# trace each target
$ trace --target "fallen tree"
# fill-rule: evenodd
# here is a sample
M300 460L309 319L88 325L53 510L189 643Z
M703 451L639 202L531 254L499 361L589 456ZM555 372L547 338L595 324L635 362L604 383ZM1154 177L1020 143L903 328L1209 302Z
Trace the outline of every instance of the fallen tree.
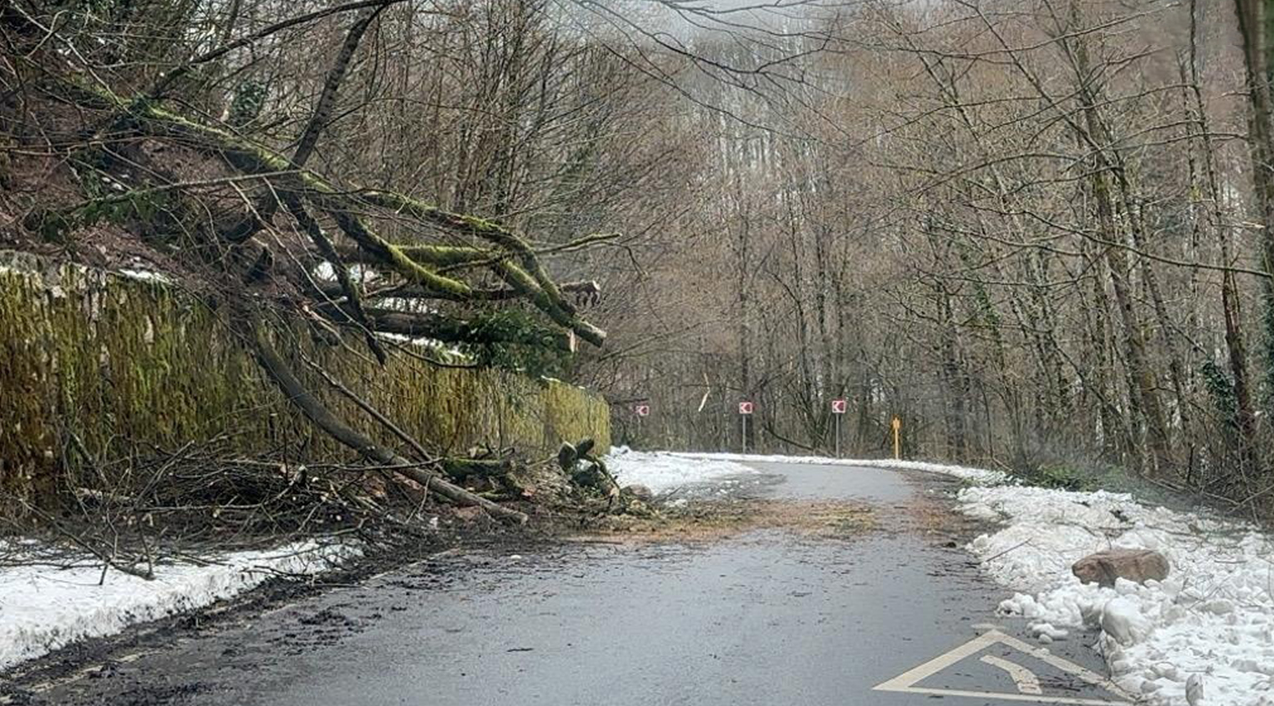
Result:
M367 459L377 462L421 486L426 490L463 505L477 505L497 519L518 524L526 523L527 516L523 513L505 508L456 486L441 478L435 473L422 469L422 461L414 462L378 444L372 439L349 426L332 413L316 396L312 394L275 350L266 333L260 325L254 325L254 337L261 365L292 403L320 428Z
M570 355L577 339L601 347L607 334L584 318L571 297L594 302L601 292L592 280L559 285L542 258L569 255L615 237L587 234L561 245L540 249L514 227L480 215L451 211L410 193L367 187L312 168L359 44L393 0L353 3L284 20L196 55L151 78L128 76L84 52L74 24L15 5L0 13L0 26L15 51L4 75L31 109L49 116L43 140L83 197L72 203L45 201L33 204L21 220L27 232L46 242L74 243L81 234L103 228L156 255L148 265L182 286L223 304L231 324L287 400L315 426L375 466L450 503L476 506L503 522L524 523L527 516L451 483L455 475L499 475L500 466L433 454L392 420L390 410L377 410L354 396L356 406L410 450L411 458L361 432L332 410L279 351L269 322L279 317L309 320L316 334L344 346L341 331L354 332L382 365L392 354L389 335L454 345L476 365L488 360L473 352L494 347L527 349L531 355ZM243 129L245 107L232 104L220 120L192 107L211 99L196 77L219 57L292 27L340 16L356 12L294 146L280 147ZM349 397L353 393L319 368L314 372ZM526 311L541 320L501 314Z

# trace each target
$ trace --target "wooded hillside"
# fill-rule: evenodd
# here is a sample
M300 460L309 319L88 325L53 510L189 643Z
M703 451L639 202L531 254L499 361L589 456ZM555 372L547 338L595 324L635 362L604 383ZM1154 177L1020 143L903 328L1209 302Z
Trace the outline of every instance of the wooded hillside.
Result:
M630 317L610 318L613 351L594 372L624 399L649 397L652 416L623 418L624 433L659 445L739 448L739 399L756 401L751 447L786 451L830 450L833 444L831 399L849 399L843 430L848 453L888 454L890 418L901 417L906 454L1060 472L1119 467L1164 483L1232 498L1246 513L1265 498L1274 446L1268 414L1274 399L1274 297L1270 167L1270 15L1263 2L958 1L937 3L808 3L764 14L729 15L754 29L700 31L677 85L700 101L692 123L712 140L691 176L695 197L677 200L677 221L643 262L647 276L629 298L611 286L612 301L631 302Z
M765 450L831 450L831 399L849 399L843 430L847 453L885 454L891 418L902 419L906 454L1034 469L1115 468L1230 499L1245 511L1264 503L1274 444L1268 413L1274 403L1274 203L1270 17L1255 0L1065 0L902 3L795 0L762 7L730 2L537 0L301 2L14 2L4 10L5 238L23 247L159 269L222 301L363 333L368 354L379 357L395 344L377 331L454 343L480 363L562 375L604 391L616 408L617 442L685 448L736 448L740 399L758 404L749 446ZM639 422L631 408L644 400L653 412Z

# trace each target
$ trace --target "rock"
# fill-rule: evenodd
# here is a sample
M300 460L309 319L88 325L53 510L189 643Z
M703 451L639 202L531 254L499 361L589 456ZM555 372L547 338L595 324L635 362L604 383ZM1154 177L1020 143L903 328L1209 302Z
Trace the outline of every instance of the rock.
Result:
M1077 561L1072 567L1072 573L1084 583L1095 583L1107 587L1113 587L1118 578L1144 584L1148 580L1163 581L1169 573L1169 565L1167 559L1156 551L1137 549L1113 549L1092 554Z
M654 495L650 488L646 486L638 484L634 484L626 486L622 489L624 494L628 495L642 502L648 503L653 500Z
M1217 615L1224 615L1234 612L1234 605L1229 601L1222 599L1216 599L1203 604L1202 609Z

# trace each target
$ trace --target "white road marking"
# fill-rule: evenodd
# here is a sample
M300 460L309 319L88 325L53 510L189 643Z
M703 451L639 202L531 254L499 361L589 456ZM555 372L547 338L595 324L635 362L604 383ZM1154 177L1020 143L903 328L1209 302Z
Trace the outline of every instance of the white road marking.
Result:
M1131 697L1107 679L1085 668L1003 633L993 630L971 640L950 651L874 687L873 690L880 691L945 696L958 696L988 698L996 700L1054 704L1070 706L1131 706ZM1098 699L1023 693L1010 693L915 686L921 681L995 644L1003 644L1025 653L1058 669L1115 695L1118 699ZM1028 670L1005 660L1001 660L1029 674Z
M905 690L903 693L938 696L956 696L1007 701L1025 702L1051 704L1061 706L1132 706L1130 702L1080 698L1051 696L1039 696L1020 694L953 689L916 687Z
M998 668L1008 673L1020 692L1024 694L1039 695L1043 693L1038 677L1031 671L1025 667L993 655L985 655L980 658L981 662Z

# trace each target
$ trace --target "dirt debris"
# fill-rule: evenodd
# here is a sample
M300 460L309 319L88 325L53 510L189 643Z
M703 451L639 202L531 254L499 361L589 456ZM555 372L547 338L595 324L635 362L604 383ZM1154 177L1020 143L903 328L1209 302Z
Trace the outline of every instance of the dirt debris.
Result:
M877 527L876 510L866 503L839 501L800 501L746 498L663 507L658 514L609 516L601 518L585 532L568 538L577 541L599 541L621 543L670 542L708 542L726 539L750 532L768 530L791 532L798 535L826 539L851 539Z

